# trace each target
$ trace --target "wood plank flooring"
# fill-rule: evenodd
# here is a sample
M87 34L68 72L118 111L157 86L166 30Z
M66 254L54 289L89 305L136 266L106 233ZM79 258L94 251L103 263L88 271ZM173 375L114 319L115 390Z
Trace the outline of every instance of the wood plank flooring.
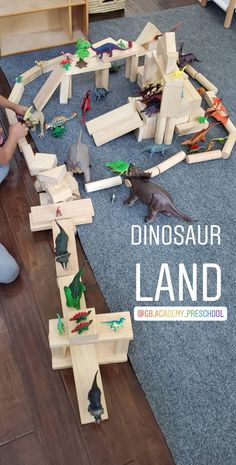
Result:
M5 183L0 186L0 240L16 258L21 268L20 277L12 285L0 285L0 356L1 364L0 387L0 465L168 465L175 465L160 428L157 424L130 364L120 364L101 367L103 382L110 419L100 425L80 425L75 389L72 370L52 371L47 335L49 318L53 318L60 309L60 300L56 280L52 239L51 233L46 231L32 234L29 229L28 214L30 207L38 204L38 197L22 155L17 151L11 162L11 171ZM169 0L146 0L141 1L127 0L125 15L133 15L154 9L195 3L195 0L183 0L176 2ZM91 269L88 264L84 278L87 289L86 298L88 306L96 306L96 312L109 311ZM0 93L7 97L10 90L4 74L0 71ZM80 262L84 262L86 258L78 239L77 248ZM0 111L1 124L7 132L8 126L4 112ZM29 142L34 145L30 136Z

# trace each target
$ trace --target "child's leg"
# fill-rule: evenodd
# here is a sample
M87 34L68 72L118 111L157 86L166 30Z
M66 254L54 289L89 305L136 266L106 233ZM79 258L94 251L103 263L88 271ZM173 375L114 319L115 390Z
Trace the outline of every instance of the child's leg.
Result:
M0 165L0 184L1 184L8 174L9 172L9 164L5 164L7 165Z
M7 284L12 282L18 277L19 273L19 267L17 263L14 258L10 255L4 246L0 243L0 283Z

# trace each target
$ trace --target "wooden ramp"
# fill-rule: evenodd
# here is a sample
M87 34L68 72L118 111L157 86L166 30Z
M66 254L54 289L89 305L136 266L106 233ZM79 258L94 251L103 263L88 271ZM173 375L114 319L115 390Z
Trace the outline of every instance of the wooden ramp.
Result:
M65 69L59 65L57 65L52 72L34 99L33 102L36 109L42 111L45 106L57 88L61 82L65 74Z
M89 134L93 136L96 147L104 144L119 137L143 126L143 122L138 113L132 104L128 103L116 109L94 119L86 123L87 129Z

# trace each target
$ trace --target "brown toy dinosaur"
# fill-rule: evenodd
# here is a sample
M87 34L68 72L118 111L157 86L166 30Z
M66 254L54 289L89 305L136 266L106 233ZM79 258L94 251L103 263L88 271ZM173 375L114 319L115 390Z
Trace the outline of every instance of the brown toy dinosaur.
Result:
M193 222L194 220L188 216L181 212L174 206L173 201L171 195L167 191L157 184L150 181L151 173L144 172L140 169L134 165L130 165L128 172L124 177L130 181L132 186L132 189L129 197L124 203L131 206L139 199L148 205L149 214L145 218L145 222L152 222L155 220L157 213L161 213L167 216L174 216L188 222Z

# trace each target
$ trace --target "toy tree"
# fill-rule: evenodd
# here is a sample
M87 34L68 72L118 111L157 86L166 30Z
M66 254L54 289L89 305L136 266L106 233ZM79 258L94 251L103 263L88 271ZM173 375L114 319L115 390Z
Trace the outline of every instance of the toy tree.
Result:
M87 64L84 60L84 58L86 58L90 56L88 49L91 45L89 41L85 40L80 38L76 43L76 48L75 52L79 59L77 66L81 68L87 66Z

